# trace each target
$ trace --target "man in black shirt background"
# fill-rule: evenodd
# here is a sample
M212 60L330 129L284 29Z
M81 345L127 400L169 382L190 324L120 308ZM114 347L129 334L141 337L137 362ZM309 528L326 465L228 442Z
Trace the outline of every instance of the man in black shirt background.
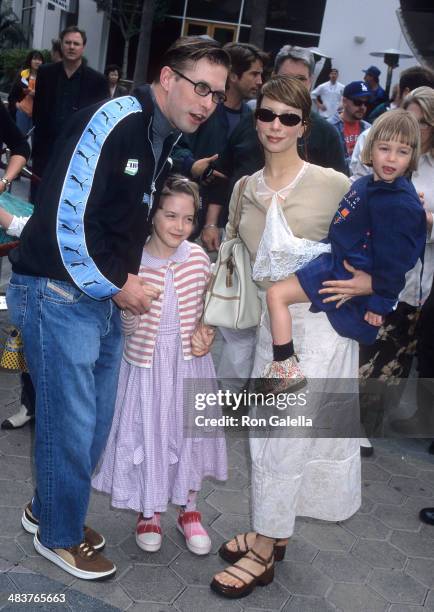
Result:
M61 32L60 37L62 53L62 61L42 66L37 78L33 111L34 132L33 155L33 172L41 178L53 149L53 145L63 128L69 117L78 110L101 101L109 97L108 84L103 75L84 64L83 55L87 40L86 33L75 26L70 26ZM35 201L37 190L37 183L33 181L31 191L31 202Z

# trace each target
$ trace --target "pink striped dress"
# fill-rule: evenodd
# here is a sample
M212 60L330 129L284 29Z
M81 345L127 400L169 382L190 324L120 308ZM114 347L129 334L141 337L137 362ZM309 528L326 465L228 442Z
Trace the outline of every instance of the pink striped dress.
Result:
M184 436L184 423L194 410L193 406L185 411L183 394L184 378L207 380L207 391L217 389L214 366L210 354L200 358L191 356L181 332L178 298L183 302L185 290L185 272L175 288L174 267L193 256L199 247L185 241L168 260L157 259L144 251L140 275L146 278L165 267L164 291L159 304L154 305L155 311L159 320L154 334L143 335L144 350L142 358L138 347L132 359L126 347L135 345L129 341L134 337L128 335L121 366L114 418L107 445L92 484L95 489L111 494L112 506L140 511L147 518L158 512L166 511L168 502L178 505L186 505L189 490L199 491L203 479L208 476L224 481L228 477L225 440L220 430L215 436L199 437L196 429L194 435ZM198 293L197 287L192 289L190 304L196 301ZM150 341L152 349L149 357ZM196 270L195 278L200 276ZM198 311L195 323L200 315Z

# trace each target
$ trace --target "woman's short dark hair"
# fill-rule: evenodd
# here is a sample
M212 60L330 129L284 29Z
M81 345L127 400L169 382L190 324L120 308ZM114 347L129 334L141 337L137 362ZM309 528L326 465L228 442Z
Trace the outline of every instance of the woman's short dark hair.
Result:
M43 55L40 51L36 50L31 50L27 55L25 59L23 64L23 68L31 68L31 62L34 58L38 58L39 59L43 62L45 61Z
M206 39L199 36L185 36L177 39L163 55L159 64L159 70L156 79L158 81L160 71L165 65L175 70L181 71L185 69L189 64L194 63L204 58L213 63L225 66L229 71L231 62L228 54L217 41L207 38Z
M118 65L114 64L109 64L105 69L104 74L106 77L108 76L110 72L114 72L114 71L118 72L119 78L120 80L122 77L121 69Z
M87 39L86 32L75 25L71 25L63 30L62 31L59 36L60 41L63 42L64 37L68 34L71 33L78 33L82 36L83 45L86 45L87 41Z
M300 80L295 77L283 75L277 75L270 78L262 87L258 95L257 108L260 109L263 98L267 97L271 99L285 104L301 111L303 124L309 128L309 120L312 104L310 94L305 85Z

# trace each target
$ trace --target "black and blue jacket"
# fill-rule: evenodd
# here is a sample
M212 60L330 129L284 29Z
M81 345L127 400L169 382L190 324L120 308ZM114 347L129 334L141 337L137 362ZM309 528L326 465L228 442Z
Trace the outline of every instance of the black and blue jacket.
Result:
M10 257L14 271L18 273L74 282L83 292L96 299L106 299L117 293L127 280L128 273L138 273L143 246L148 234L148 218L154 198L158 195L171 164L166 161L178 137L177 131L166 138L157 166L152 141L152 126L154 107L149 85L136 90L134 94L89 107L74 114L57 143L38 193L38 200L35 212L23 230L19 247L11 252Z

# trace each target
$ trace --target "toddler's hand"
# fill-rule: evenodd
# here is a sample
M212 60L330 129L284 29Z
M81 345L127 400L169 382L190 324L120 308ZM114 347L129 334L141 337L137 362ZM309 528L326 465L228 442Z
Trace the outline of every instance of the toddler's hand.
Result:
M379 327L383 324L384 320L382 316L372 312L371 311L367 311L364 317L364 320L371 325L378 327Z

